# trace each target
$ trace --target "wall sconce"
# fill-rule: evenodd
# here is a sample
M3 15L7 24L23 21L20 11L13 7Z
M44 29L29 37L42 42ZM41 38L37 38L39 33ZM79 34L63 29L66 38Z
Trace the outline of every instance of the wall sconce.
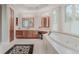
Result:
M18 26L18 17L16 17L16 26Z

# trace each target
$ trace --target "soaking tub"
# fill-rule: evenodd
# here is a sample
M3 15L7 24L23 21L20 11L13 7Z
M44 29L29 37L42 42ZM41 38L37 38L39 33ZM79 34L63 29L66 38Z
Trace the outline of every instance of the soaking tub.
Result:
M79 37L74 35L65 33L57 32L54 31L49 34L45 34L43 35L43 39L48 41L49 43L50 41L51 46L53 46L58 53L63 54L67 54L65 53L70 54L78 54L79 52Z

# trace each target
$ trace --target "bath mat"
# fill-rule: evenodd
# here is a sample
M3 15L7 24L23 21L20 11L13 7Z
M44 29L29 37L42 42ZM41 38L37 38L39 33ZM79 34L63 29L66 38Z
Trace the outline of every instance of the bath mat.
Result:
M15 45L4 54L33 54L33 45L31 44L28 45L24 44L17 44Z

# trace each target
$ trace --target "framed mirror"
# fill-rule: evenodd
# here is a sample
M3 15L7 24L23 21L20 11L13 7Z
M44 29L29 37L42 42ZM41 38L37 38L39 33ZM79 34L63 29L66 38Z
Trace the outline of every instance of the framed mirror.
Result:
M41 27L48 28L50 27L50 17L48 16L44 16L46 17L42 17L41 20Z
M22 18L22 28L30 28L34 27L34 18L33 17L29 17L27 18Z

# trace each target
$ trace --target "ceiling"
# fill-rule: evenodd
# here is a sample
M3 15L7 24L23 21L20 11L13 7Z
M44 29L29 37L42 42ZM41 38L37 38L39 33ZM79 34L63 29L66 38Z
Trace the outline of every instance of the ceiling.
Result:
M48 10L53 10L51 9L61 5L57 4L12 4L12 5L15 9L17 14L21 15L26 14L32 14L36 13L34 14L39 13L46 12Z
M16 5L12 5L17 9L21 9L30 10L38 10L44 8L48 6L48 4L14 4Z

